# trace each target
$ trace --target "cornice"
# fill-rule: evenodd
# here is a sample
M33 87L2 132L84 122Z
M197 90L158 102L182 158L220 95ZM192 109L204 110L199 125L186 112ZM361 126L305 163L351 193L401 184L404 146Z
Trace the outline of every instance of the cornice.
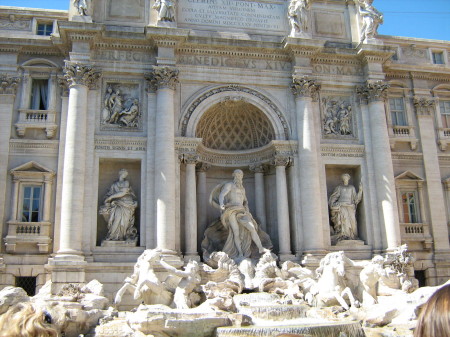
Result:
M11 139L9 143L10 153L13 154L46 154L57 155L59 147L59 141L55 140L39 140L15 139Z
M423 161L423 157L422 153L403 152L393 152L391 153L392 159L401 160L412 160Z
M105 40L103 41L95 42L94 44L94 48L97 49L104 49L125 50L129 50L134 51L136 50L153 51L155 50L155 46L149 44L147 40L145 43L140 44L134 41L131 41L134 43L123 43L122 41L118 42L115 39L114 42Z

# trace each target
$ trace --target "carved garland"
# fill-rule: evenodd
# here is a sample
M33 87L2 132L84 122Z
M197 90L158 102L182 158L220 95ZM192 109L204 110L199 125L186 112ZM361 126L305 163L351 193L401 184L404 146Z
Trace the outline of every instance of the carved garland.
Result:
M288 124L286 120L281 112L277 107L270 99L258 92L254 90L236 85L229 85L227 86L221 87L213 89L205 93L195 100L191 105L188 110L188 111L183 120L182 127L182 136L186 136L186 132L188 123L190 118L195 110L203 101L212 96L224 92L243 92L254 96L265 102L276 114L280 121L283 127L286 140L289 139L289 131Z

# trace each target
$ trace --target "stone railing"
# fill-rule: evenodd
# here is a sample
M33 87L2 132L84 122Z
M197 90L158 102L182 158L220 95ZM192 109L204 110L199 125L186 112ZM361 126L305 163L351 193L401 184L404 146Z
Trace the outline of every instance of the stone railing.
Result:
M405 126L391 125L389 129L389 130L391 149L394 150L395 148L396 143L401 142L405 142L410 143L410 146L413 151L417 148L417 143L418 141L415 134L415 130L414 126Z
M57 127L56 120L56 112L51 110L38 110L20 109L19 112L19 121L15 125L18 135L22 137L25 133L27 128L33 128L44 129L46 133L47 138L53 138Z
M12 253L22 253L20 245L23 247L31 245L37 245L38 251L40 253L49 253L49 246L52 241L50 237L51 223L47 222L30 222L8 221L8 233L4 240L5 242L7 252Z
M424 246L424 249L430 249L432 245L432 238L430 234L429 224L419 223L400 223L402 241L411 242L422 242Z

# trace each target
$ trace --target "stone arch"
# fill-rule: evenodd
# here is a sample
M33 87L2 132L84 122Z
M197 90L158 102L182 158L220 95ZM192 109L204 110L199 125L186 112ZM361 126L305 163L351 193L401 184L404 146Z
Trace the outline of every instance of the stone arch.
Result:
M41 58L34 58L24 62L21 66L30 67L41 67L56 68L60 68L60 66L52 61L47 59Z
M188 137L195 137L197 126L202 116L214 105L226 101L243 101L252 105L260 110L270 122L273 128L275 140L287 140L291 137L288 123L284 115L273 101L265 95L260 92L250 88L237 85L228 85L210 88L200 94L195 96L186 106L183 110L180 123L181 136Z

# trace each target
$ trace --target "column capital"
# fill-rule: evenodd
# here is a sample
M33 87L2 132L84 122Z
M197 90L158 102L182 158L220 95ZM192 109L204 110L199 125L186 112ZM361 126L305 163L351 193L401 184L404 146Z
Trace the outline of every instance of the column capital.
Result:
M433 109L436 103L433 99L428 98L424 97L413 97L413 103L415 107L416 113L419 116L431 116L433 112Z
M255 173L263 173L263 174L267 172L267 166L259 163L257 164L253 164L249 166L249 170Z
M66 62L64 70L64 77L68 83L69 88L75 85L81 85L86 86L90 89L94 89L96 86L101 75L101 72L95 69L92 65L68 62Z
M391 86L387 82L379 80L380 81L368 81L364 84L356 87L356 91L357 95L359 95L361 99L366 99L370 101L384 101L387 96L387 90Z
M198 162L199 158L200 157L196 154L188 153L182 153L184 154L180 154L179 157L180 161L185 164L195 164Z
M198 172L204 172L208 171L211 167L211 164L203 162L199 162L196 164L196 168Z
M0 74L0 94L4 94L15 95L17 90L17 88L21 80L19 77L15 77L9 76L6 74Z
M316 82L318 81L311 79L306 76L299 76L294 74L292 77L291 90L295 97L310 97L314 99L316 98L321 87L322 86Z
M177 68L164 66L153 66L151 71L144 75L148 83L148 88L149 92L159 90L157 89L167 88L175 90L176 86L178 82L179 71Z
M292 158L288 156L279 155L275 155L271 162L273 166L289 166L291 162Z

